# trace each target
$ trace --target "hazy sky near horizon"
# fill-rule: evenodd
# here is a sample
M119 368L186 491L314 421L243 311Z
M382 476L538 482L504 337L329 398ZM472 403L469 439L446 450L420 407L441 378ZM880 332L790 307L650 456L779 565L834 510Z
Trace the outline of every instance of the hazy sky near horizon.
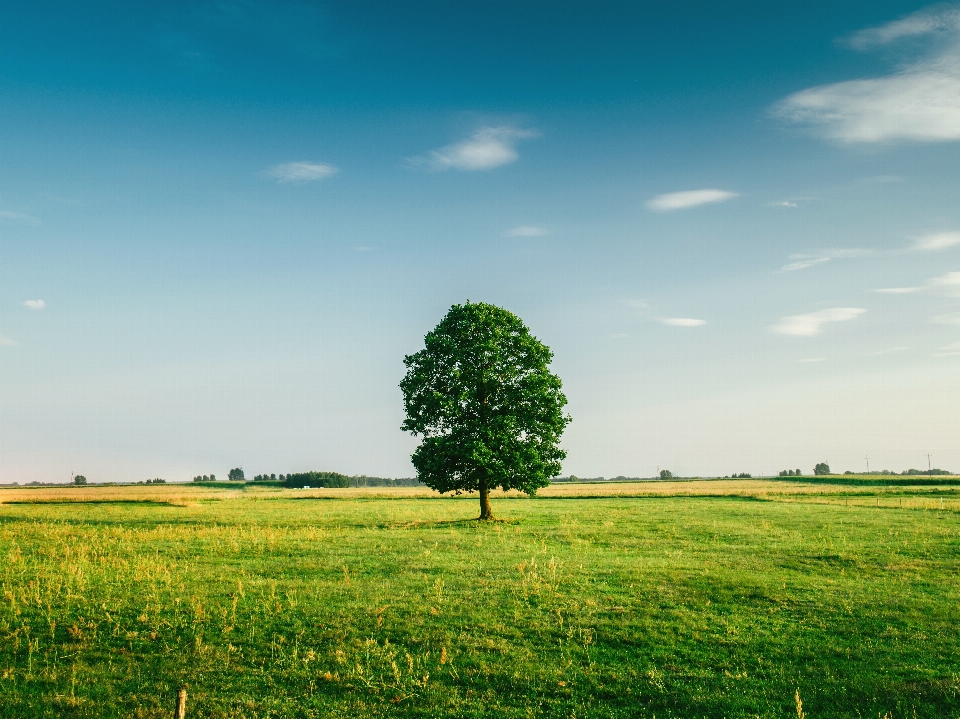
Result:
M468 300L495 303L516 312L551 349L570 404L564 472L586 476L766 473L827 461L837 470L926 468L928 451L934 467L960 468L960 5L907 2L417 2L5 2L0 20L0 482L63 481L76 471L92 481L187 478L243 466L248 475L313 469L412 477L409 456L417 441L400 431L402 356L415 351L450 306Z

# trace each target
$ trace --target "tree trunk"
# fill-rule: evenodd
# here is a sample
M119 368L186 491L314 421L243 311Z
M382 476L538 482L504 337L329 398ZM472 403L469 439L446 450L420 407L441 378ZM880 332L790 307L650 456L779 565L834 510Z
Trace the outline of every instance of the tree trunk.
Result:
M489 494L489 488L485 478L482 478L479 483L480 503L480 520L493 520L493 515Z

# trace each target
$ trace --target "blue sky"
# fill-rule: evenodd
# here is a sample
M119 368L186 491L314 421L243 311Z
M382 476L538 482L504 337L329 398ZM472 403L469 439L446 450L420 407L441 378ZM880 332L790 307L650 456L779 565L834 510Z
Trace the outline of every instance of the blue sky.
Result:
M76 471L95 481L190 477L242 465L249 474L317 469L408 477L414 440L400 432L402 360L455 302L487 300L517 312L553 350L572 413L564 472L587 476L766 473L828 461L834 469L900 469L933 465L960 470L960 79L960 6L897 2L791 3L224 3L6 3L0 25L0 481L63 480Z

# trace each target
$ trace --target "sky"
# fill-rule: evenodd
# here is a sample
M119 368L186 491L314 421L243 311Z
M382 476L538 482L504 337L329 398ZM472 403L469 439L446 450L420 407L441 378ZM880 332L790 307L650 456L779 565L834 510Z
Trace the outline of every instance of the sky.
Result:
M184 480L241 466L247 475L317 470L409 478L416 439L401 431L403 362L454 303L485 301L513 310L552 351L573 419L564 436L564 474L603 476L771 474L827 461L835 472L928 467L960 467L960 5L876 0L837 2L255 2L13 2L4 3L0 25L0 482L68 481L75 472L93 481Z

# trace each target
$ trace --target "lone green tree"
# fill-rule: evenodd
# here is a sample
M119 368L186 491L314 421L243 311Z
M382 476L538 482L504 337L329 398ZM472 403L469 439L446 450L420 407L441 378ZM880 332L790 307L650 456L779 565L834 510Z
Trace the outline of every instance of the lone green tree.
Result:
M822 462L815 465L814 470L814 475L826 475L830 474L830 467L826 462Z
M421 482L441 493L479 491L481 520L493 519L489 493L496 488L521 490L532 496L559 474L566 452L558 447L562 432L571 418L562 412L567 401L561 390L561 380L548 369L553 352L531 334L520 318L506 310L488 303L469 303L453 306L436 328L426 335L424 349L403 359L408 372L400 384L407 416L401 428L424 439L411 457Z

